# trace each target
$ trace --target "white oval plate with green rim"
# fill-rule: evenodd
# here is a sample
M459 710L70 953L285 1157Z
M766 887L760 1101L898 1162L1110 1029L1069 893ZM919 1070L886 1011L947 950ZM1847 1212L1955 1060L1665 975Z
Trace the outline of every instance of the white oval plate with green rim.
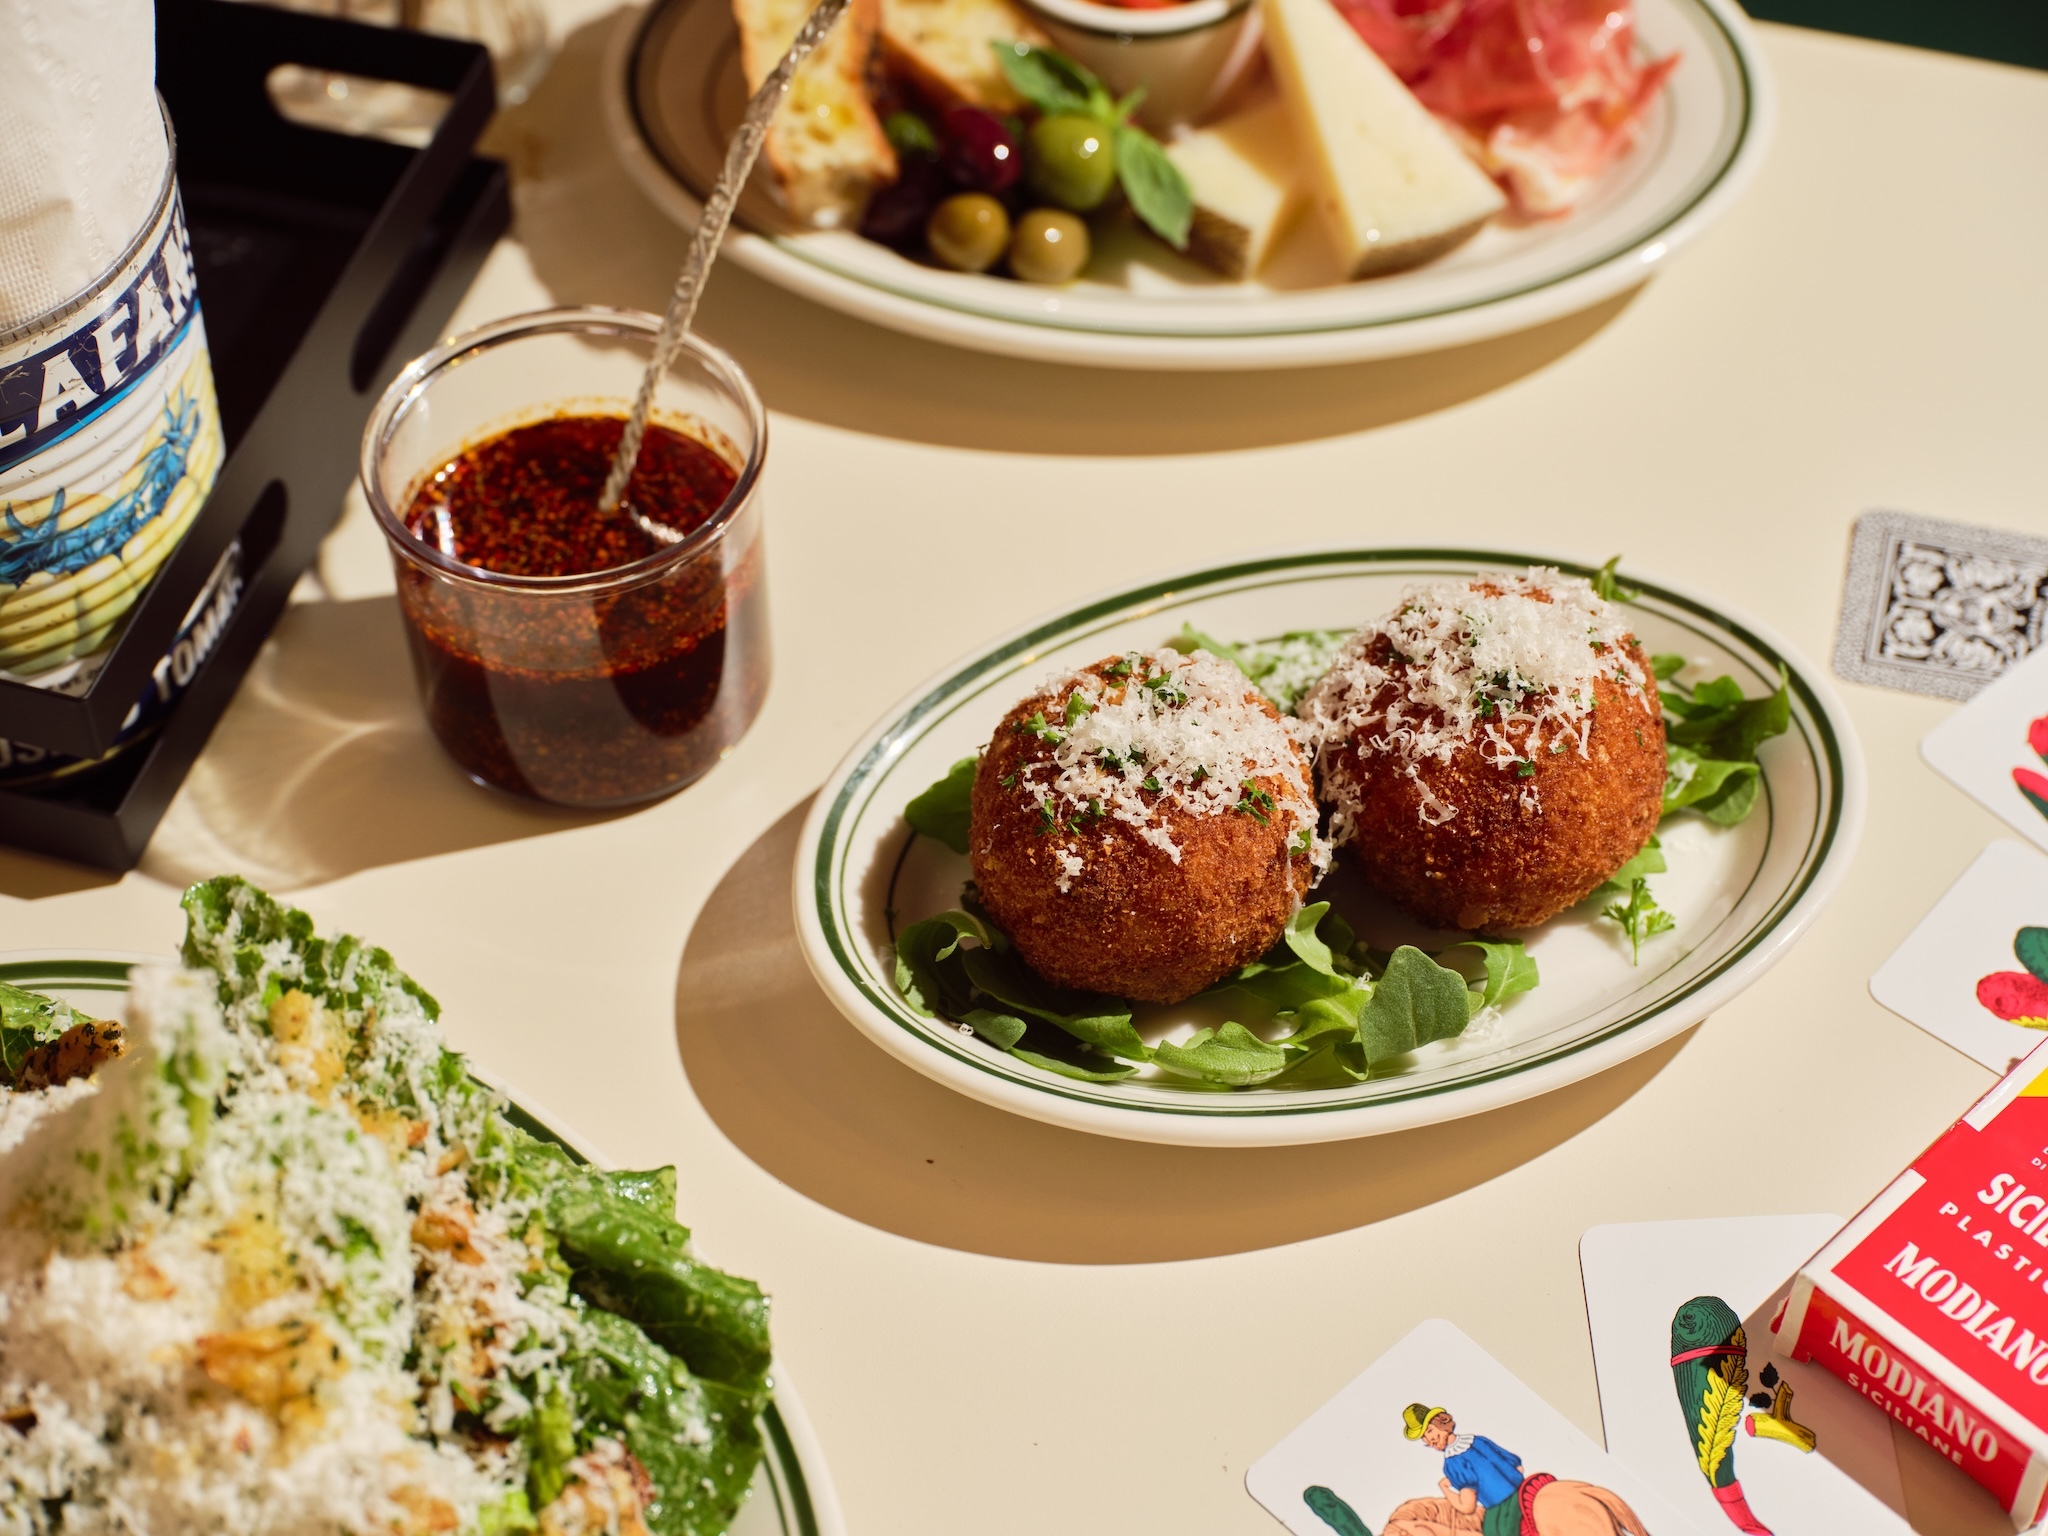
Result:
M902 808L957 760L977 753L1005 712L1049 676L1127 649L1158 647L1186 623L1226 641L1270 638L1292 630L1355 627L1392 611L1404 588L1419 581L1548 563L1590 575L1570 562L1527 552L1427 549L1309 550L1176 575L1076 606L985 647L907 697L845 758L816 798L796 853L795 915L804 955L827 994L859 1029L900 1061L974 1099L1054 1124L1128 1139L1190 1145L1283 1145L1361 1137L1452 1119L1542 1094L1606 1069L1689 1028L1752 982L1790 947L1840 883L1861 832L1866 791L1860 749L1833 689L1763 626L1733 616L1698 594L1625 576L1637 635L1648 651L1684 654L1687 680L1731 674L1751 697L1774 689L1781 665L1790 681L1791 729L1761 749L1764 793L1747 821L1725 830L1681 812L1661 829L1670 871L1653 879L1658 901L1677 918L1675 932L1648 940L1636 967L1616 924L1585 904L1523 935L1543 982L1461 1037L1429 1046L1361 1085L1315 1090L1191 1089L1152 1074L1098 1085L1047 1074L905 1004L893 985L894 926L956 906L968 860L908 830ZM1355 890L1341 908L1373 943L1432 942ZM1192 1021L1167 1010L1138 1017L1148 1039Z
M1451 254L1418 269L1347 283L1312 217L1299 220L1256 280L1231 283L1114 219L1099 229L1097 254L1085 279L1056 289L923 265L849 231L797 229L780 210L762 170L743 195L723 248L733 259L774 284L868 321L944 343L1045 361L1131 368L1229 369L1321 365L1424 352L1498 336L1571 314L1639 283L1734 203L1763 159L1775 118L1773 86L1746 17L1728 0L1636 0L1638 36L1650 56L1683 55L1633 148L1568 216L1516 225L1497 222ZM629 175L667 215L693 228L745 102L728 0L656 0L619 21L600 85L606 130Z
M774 1397L760 1419L767 1452L747 1500L729 1530L729 1536L847 1536L821 1446L798 1398L779 1366L772 1369ZM130 969L137 964L174 963L174 957L97 951L0 952L0 981L60 998L97 1017L123 1018ZM509 1116L532 1134L557 1143L577 1159L594 1165L601 1161L575 1140L514 1102Z

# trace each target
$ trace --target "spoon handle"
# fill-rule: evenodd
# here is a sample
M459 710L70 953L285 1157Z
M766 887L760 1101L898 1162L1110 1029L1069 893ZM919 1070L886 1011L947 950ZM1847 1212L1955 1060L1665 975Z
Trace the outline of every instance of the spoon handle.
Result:
M664 317L600 497L600 510L609 513L619 505L638 459L655 386L672 362L690 328L704 282L741 193L757 159L774 113L798 68L844 11L849 0L819 0L785 53L749 101L742 120L729 145L720 177L707 199ZM653 523L650 532L663 527Z

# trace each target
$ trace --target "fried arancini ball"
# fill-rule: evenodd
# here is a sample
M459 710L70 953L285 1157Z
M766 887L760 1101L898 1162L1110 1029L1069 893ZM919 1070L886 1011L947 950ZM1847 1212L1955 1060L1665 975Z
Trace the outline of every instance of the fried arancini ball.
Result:
M1007 714L978 763L971 801L970 862L981 901L1039 975L1063 986L1155 1003L1178 1002L1260 955L1275 943L1330 856L1318 834L1309 760L1283 720L1237 668L1206 654L1163 651L1109 657L1026 699Z
M1491 933L1531 927L1585 898L1642 849L1659 824L1666 773L1662 717L1651 667L1618 609L1593 595L1586 583L1541 570L1473 583L1447 583L1410 595L1400 612L1354 638L1300 706L1318 734L1318 779L1333 812L1332 834L1374 886L1433 927Z

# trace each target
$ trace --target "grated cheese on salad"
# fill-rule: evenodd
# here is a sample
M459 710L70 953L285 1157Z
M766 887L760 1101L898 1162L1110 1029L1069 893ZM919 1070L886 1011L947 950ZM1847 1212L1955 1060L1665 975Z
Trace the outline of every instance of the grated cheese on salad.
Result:
M1433 793L1419 772L1424 761L1447 763L1464 747L1475 746L1483 762L1507 770L1532 763L1539 750L1587 755L1596 680L1606 677L1631 698L1644 697L1647 675L1631 653L1627 615L1594 593L1590 583L1543 566L1519 574L1503 573L1412 588L1392 617L1358 632L1340 651L1329 671L1297 705L1321 763L1330 752L1351 748L1362 758L1389 758L1420 790L1418 815L1425 824L1442 825L1457 811ZM1331 834L1339 844L1349 836L1359 809L1357 786L1334 774L1324 784L1335 802ZM1532 781L1521 793L1533 805L1539 790Z
M1110 665L1108 678L1090 670L1055 676L1044 687L1056 704L1056 720L1039 718L1024 727L1049 748L1048 756L1018 768L1018 781L1048 824L1072 840L1058 850L1058 888L1064 893L1084 870L1089 828L1106 819L1123 823L1178 864L1183 852L1162 812L1169 805L1198 818L1240 813L1283 827L1290 844L1321 872L1330 865L1330 845L1318 832L1318 813L1296 739L1300 722L1276 716L1239 669L1204 650L1129 652Z
M32 1094L0 1090L0 1120L16 1132L0 1151L0 1536L54 1533L475 1533L600 1531L708 1536L728 1524L759 1456L753 1421L767 1353L717 1363L738 1386L699 1378L611 1305L623 1286L569 1251L576 1222L613 1247L612 1271L657 1272L755 1310L738 1335L764 1323L758 1290L694 1263L673 1220L673 1175L597 1175L519 1130L441 1042L433 1001L377 951L350 939L314 940L308 921L238 881L212 881L188 895L187 967L140 967L131 975L127 1051L93 1077ZM667 1198L626 1194L619 1180L658 1185Z

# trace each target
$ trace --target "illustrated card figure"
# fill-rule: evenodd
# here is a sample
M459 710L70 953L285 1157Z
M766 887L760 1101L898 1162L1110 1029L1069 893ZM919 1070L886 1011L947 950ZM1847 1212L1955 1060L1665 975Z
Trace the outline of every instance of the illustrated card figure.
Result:
M1848 1532L1871 1536L1910 1532L1890 1422L1828 1371L1776 1357L1768 1330L1795 1270L1841 1228L1838 1216L1813 1215L1596 1226L1582 1238L1581 1257L1607 1449L1645 1479L1702 1536L1828 1536Z
M2030 653L1922 739L1921 754L1930 766L2011 825L2034 845L2048 851L2048 645Z
M2048 1031L2048 857L2024 845L2003 839L1991 843L1872 978L1869 986L1874 1000L2001 1074L2042 1041Z
M1448 1321L1423 1322L1252 1466L1245 1481L1252 1496L1296 1536L1688 1536L1689 1529L1659 1497Z

